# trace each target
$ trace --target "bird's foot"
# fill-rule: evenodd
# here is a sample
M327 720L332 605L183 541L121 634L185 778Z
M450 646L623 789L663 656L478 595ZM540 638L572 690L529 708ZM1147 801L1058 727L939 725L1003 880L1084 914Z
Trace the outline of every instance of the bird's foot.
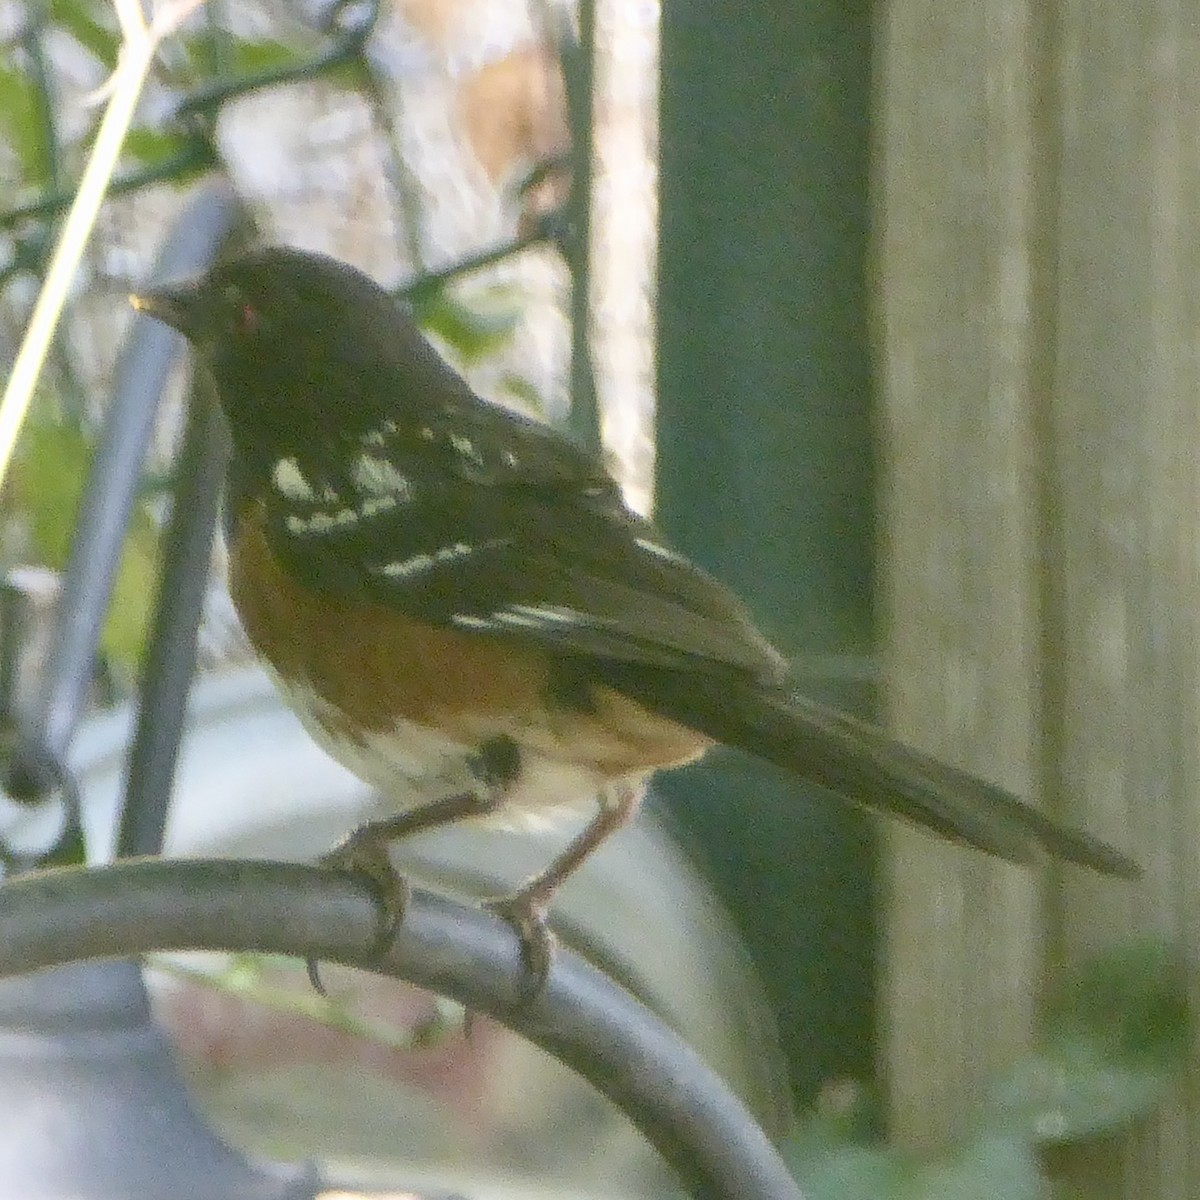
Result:
M537 889L526 888L512 895L486 901L484 907L504 920L515 932L520 944L522 975L518 985L517 1005L524 1006L533 1003L545 989L556 946L556 940L549 926L546 905Z
M390 947L407 909L411 893L410 884L396 871L388 852L388 843L392 838L372 825L364 825L318 859L318 865L349 875L369 886L378 904L379 923L377 937L371 952L372 959L381 959ZM309 981L315 990L323 996L327 994L315 960L309 959L307 965Z

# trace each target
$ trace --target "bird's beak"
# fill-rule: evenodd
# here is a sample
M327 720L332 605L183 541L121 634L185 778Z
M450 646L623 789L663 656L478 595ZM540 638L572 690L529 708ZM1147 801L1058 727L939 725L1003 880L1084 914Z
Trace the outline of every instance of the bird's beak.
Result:
M136 311L150 316L171 326L187 336L197 332L195 285L183 285L152 289L130 294L129 302Z

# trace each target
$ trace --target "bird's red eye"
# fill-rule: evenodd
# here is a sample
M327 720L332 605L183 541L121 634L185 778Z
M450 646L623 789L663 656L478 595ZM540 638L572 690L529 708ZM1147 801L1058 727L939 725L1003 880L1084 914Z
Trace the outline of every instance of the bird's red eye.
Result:
M260 323L258 311L249 303L242 303L237 309L235 315L235 328L238 333L244 335L250 335L256 332Z

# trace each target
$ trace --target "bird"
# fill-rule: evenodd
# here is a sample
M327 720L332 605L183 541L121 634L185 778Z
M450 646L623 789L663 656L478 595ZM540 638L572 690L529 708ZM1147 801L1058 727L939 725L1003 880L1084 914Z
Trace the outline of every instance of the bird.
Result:
M1048 855L1116 876L1137 877L1137 862L1086 832L1064 827L1006 790L902 743L877 727L820 705L788 688L786 661L756 626L745 604L718 580L676 551L650 521L631 510L599 458L547 424L480 397L427 340L404 305L366 274L330 256L270 245L222 261L199 276L132 294L133 307L181 331L212 380L231 435L229 586L240 620L288 705L323 748L387 799L390 814L355 830L323 860L374 881L392 924L402 919L407 887L389 865L391 842L449 822L485 816L518 825L586 814L580 832L547 867L491 906L516 929L533 990L546 978L553 946L547 915L556 890L606 838L633 817L650 776L698 759L717 743L743 750L853 804L904 818L950 840L1020 863Z

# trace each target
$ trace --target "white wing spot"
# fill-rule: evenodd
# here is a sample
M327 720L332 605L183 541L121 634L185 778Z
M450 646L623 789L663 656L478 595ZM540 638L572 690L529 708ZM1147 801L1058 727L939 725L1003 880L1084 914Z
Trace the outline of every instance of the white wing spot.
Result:
M492 627L493 622L487 619L468 614L454 614L451 618L452 623L461 627L477 629L486 629Z
M337 528L350 526L357 522L360 516L359 512L351 508L344 508L331 512L318 511L306 516L289 515L286 519L286 526L290 532L298 534L321 533Z
M447 547L443 547L432 554L417 554L407 559L394 561L386 564L381 568L383 574L392 578L407 578L425 571L438 564L447 562L470 555L474 548L468 544L460 542Z
M403 578L422 573L435 564L433 556L426 554L418 554L407 559L390 562L382 566L382 573L390 578Z
M293 457L284 457L276 462L272 471L272 483L276 490L285 497L292 500L312 502L317 498L314 490L299 467L298 461Z
M532 628L542 627L545 623L535 616L522 614L512 610L503 610L493 614L494 620L507 625Z
M386 446L388 438L396 435L398 428L395 420L387 419L367 432L362 437L362 444L375 448L382 448Z
M512 605L508 610L495 614L498 618L520 624L578 624L581 618L579 613L571 609L553 606Z
M654 556L673 563L683 563L688 562L683 556L652 540L644 537L637 537L634 542L641 548Z
M408 479L387 459L365 453L359 455L352 467L351 477L356 486L370 495L378 497L385 496L397 499L406 497L410 489Z
M467 437L451 434L449 439L453 448L458 454L476 464L481 464L482 460L473 442Z
M394 495L386 495L367 499L360 505L359 510L362 517L368 518L396 507L399 499Z

